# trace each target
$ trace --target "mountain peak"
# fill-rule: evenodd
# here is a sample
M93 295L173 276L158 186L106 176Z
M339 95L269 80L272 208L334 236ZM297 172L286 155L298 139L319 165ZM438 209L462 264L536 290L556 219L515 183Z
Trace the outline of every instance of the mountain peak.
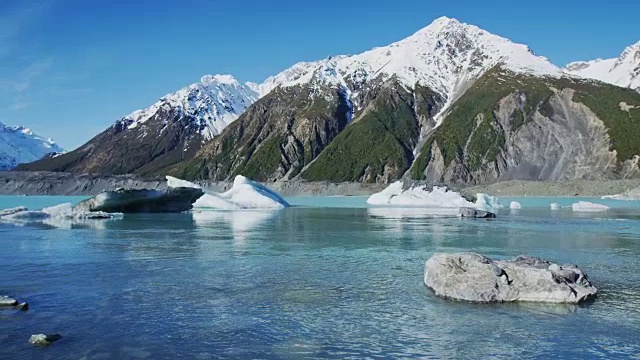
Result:
M218 74L216 75L206 75L201 78L201 83L205 84L216 83L231 85L235 85L233 86L239 85L239 83L232 75L226 74Z
M427 28L431 27L433 29L443 29L452 26L466 25L454 18L450 18L446 16L441 16L433 21L430 25L427 26Z
M209 139L218 134L241 114L259 97L254 84L240 84L232 75L206 75L201 78L201 82L192 84L173 93L164 96L148 108L135 111L117 122L125 122L127 129L134 129L156 116L161 109L166 108L175 109L184 115L192 118L200 128L205 139Z
M505 38L492 34L473 25L466 24L452 18L440 17L424 28L404 39L386 46L378 47L360 54L348 56L337 56L314 62L298 63L277 75L269 78L260 87L262 96L277 86L286 87L309 83L316 77L323 76L327 73L317 70L329 65L343 81L332 81L332 83L346 83L355 88L372 79L396 77L406 88L414 88L417 83L427 86L449 100L456 98L467 88L468 84L493 67L499 65L519 73L528 73L543 76L561 76L561 70L543 57L536 56L526 45L516 44Z
M590 61L583 61L573 62L569 64L564 68L564 72L568 74L585 78L597 80L623 87L626 87L640 91L640 41L625 48L618 58L606 59L598 59Z
M51 153L60 153L65 152L52 139L39 136L30 129L22 126L8 126L0 121L0 170L10 170L19 164L26 163L38 160Z

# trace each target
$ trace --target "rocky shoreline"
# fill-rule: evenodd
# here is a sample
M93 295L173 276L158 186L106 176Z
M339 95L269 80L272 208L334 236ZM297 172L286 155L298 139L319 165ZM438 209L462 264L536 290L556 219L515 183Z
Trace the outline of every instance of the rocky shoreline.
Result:
M87 174L77 174L50 172L0 171L0 195L45 195L88 196L95 195L103 191L112 191L120 188L135 189L148 189L167 190L166 179L146 179L132 175L114 175L110 176ZM571 197L575 196L596 197L618 194L640 187L640 178L631 180L605 180L601 181L583 180L575 180L563 182L529 181L510 181L464 188L469 193L485 193L497 196L540 196ZM265 184L271 189L285 196L329 196L333 195L354 196L366 196L384 190L389 184L370 184L347 182L343 183L289 181ZM233 184L229 182L198 182L203 188L218 192L227 191Z
M153 189L165 191L168 187L166 180L161 178L153 179L147 179L132 175L112 175L76 174L52 172L0 171L0 195L26 195L31 196L40 195L51 196L55 195L68 196L92 196L104 191L113 191L121 188L132 189ZM269 188L285 196L329 196L334 195L357 196L363 196L378 192L385 188L386 184L340 183L290 181L292 182L279 182L267 184ZM218 192L226 191L232 187L232 182L206 182L197 182L205 189Z

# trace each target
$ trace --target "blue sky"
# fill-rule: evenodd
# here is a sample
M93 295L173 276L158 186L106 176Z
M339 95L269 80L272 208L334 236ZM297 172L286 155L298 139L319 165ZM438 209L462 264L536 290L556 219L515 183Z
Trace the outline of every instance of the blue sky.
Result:
M481 2L474 0L445 1L401 0L378 2L374 0L273 1L211 0L154 1L96 0L0 0L0 121L12 125L23 124L46 136L50 136L68 150L77 147L121 117L136 109L146 107L165 94L197 81L205 74L230 73L242 81L261 81L299 61L320 59L331 55L357 53L403 39L442 15L456 18L512 40L529 45L537 54L546 56L559 66L571 61L615 57L627 46L640 40L638 21L640 2L627 0L591 1L564 0L502 1Z

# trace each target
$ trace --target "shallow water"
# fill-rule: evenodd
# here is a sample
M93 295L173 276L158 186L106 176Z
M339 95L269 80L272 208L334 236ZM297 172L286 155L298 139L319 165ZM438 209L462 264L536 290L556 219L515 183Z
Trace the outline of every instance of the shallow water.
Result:
M522 211L502 210L496 220L476 220L427 216L423 210L366 208L364 198L352 197L290 198L295 207L281 211L246 211L127 216L122 220L40 225L0 223L0 292L30 303L29 313L0 310L0 359L75 358L100 359L117 358L322 358L409 357L414 358L629 357L640 354L640 205L636 202L594 201L616 207L606 213L575 214L569 210L550 212L551 201L567 207L577 199L521 198ZM422 283L424 262L434 252L470 251L501 258L525 254L581 265L602 293L592 304L582 306L486 305L449 302L435 297ZM66 201L60 198L0 197L0 209L17 205L48 206ZM27 342L31 333L60 332L64 339L45 349L32 348ZM506 205L513 199L501 199Z

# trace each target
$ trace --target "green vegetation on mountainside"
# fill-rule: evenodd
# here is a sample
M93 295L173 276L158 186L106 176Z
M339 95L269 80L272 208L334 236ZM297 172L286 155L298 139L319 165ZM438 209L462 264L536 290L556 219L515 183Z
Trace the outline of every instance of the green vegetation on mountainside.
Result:
M471 171L479 170L483 163L494 161L505 144L504 133L494 114L500 101L511 94L516 93L524 95L526 100L522 111L516 111L511 118L513 131L517 130L529 121L536 110L549 118L553 113L548 99L553 95L552 87L559 90L570 88L575 90L573 101L583 103L593 111L606 125L611 141L611 149L618 151L618 160L625 160L640 152L640 94L631 90L597 82L563 78L559 79L535 77L511 73L495 68L478 80L456 103L442 124L427 141L411 170L411 177L421 180L430 159L433 141L438 144L446 167L456 158L462 159ZM638 106L628 111L621 110L620 102Z
M417 115L428 116L435 104L435 99L438 95L426 88L418 86L415 91L416 98L397 84L386 84L373 101L352 124L346 127L303 173L301 177L310 181L318 181L327 180L335 182L358 181L376 182L378 177L385 176L391 179L397 179L407 170L413 159L413 149L419 137L420 130ZM421 113L415 114L413 109L418 109Z

